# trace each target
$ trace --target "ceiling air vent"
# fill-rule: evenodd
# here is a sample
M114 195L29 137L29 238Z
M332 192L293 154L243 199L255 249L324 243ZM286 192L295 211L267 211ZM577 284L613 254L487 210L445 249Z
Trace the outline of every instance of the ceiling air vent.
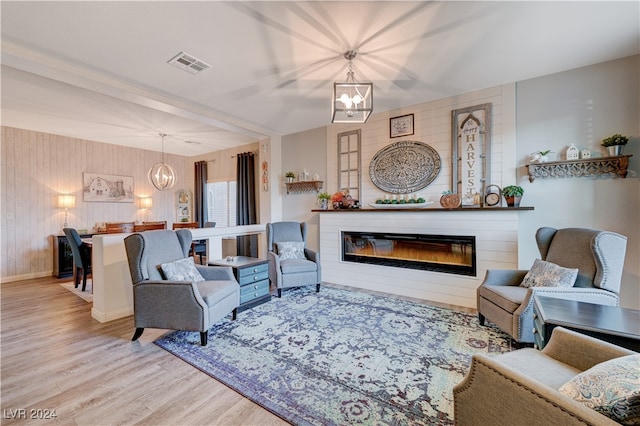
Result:
M168 63L191 74L196 74L211 67L210 65L184 52L181 52L168 61Z

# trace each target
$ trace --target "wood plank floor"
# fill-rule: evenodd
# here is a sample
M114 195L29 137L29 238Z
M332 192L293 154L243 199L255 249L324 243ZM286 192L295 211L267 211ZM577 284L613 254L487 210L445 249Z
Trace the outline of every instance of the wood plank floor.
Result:
M284 421L241 395L153 344L154 340L171 331L147 329L138 341L130 342L134 329L133 316L102 324L90 317L92 305L58 285L63 281L52 277L1 284L0 394L2 413L1 424L125 425L287 425ZM416 302L473 311L469 309L434 303L406 297L398 297ZM31 419L31 414L42 415L55 410L55 419Z
M91 318L91 305L60 286L61 281L52 277L4 284L0 285L1 309L1 337L0 341L2 425L19 424L105 425L109 424L188 425L287 425L281 419L152 343L168 331L147 329L138 341L130 342L134 329L132 316L103 324ZM56 419L30 419L31 415L47 415L47 410L55 410Z

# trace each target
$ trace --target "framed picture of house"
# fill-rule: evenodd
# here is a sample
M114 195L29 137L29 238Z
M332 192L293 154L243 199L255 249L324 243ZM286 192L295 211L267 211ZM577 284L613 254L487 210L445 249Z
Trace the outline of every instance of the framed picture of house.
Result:
M406 115L390 118L390 138L402 137L403 136L414 135L414 114L408 114Z
M452 190L462 196L462 207L481 207L483 195L486 187L490 185L491 145L491 103L458 109L452 111Z
M83 173L83 201L88 202L132 203L134 202L134 178L130 176L111 175L99 173Z

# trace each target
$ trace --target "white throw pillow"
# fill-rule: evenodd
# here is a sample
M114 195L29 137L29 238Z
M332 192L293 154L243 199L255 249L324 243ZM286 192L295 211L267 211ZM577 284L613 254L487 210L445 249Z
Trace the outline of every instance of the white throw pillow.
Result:
M640 425L640 353L612 359L596 365L580 374L559 388L559 392L579 402L624 425Z
M555 264L537 259L536 258L533 265L524 278L520 285L523 287L573 287L577 278L578 270L577 268L565 268Z
M176 281L201 282L205 280L197 269L196 269L194 261L192 257L188 257L171 262L162 264L160 266L167 280Z
M277 250L280 260L293 259L305 259L304 248L304 242L277 242L276 245Z

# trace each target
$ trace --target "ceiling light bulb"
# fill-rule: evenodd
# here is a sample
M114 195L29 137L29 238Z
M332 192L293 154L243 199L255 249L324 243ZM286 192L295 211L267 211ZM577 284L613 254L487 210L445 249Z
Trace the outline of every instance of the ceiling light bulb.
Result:
M355 95L353 98L353 102L357 105L362 101L362 97L359 95Z

